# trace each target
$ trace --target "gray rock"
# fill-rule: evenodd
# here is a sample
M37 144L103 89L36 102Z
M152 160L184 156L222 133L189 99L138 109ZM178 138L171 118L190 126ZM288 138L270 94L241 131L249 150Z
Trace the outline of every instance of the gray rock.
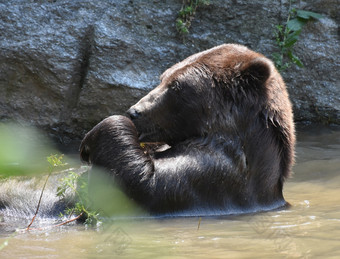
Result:
M301 35L301 40L297 43L296 52L303 62L305 67L290 69L282 75L286 80L294 107L295 117L295 121L308 121L328 124L332 123L336 124L340 124L340 45L338 34L337 36L338 26L335 21L329 18L324 18L315 23L310 22L303 31Z
M211 0L211 4L198 9L189 34L184 41L176 33L175 22L178 11L181 7L181 1L169 0L134 0L106 1L82 0L32 1L16 0L8 1L0 0L0 121L17 120L39 126L65 143L73 139L79 140L85 132L106 116L123 112L159 82L159 75L168 67L194 53L221 44L230 42L243 44L270 57L275 50L273 26L286 20L289 1L237 1ZM305 65L303 69L292 67L283 74L288 86L294 106L296 120L302 122L316 122L340 124L340 104L339 21L339 0L312 0L307 3L302 1L297 7L321 13L325 16L319 21L309 23L303 32L295 50Z

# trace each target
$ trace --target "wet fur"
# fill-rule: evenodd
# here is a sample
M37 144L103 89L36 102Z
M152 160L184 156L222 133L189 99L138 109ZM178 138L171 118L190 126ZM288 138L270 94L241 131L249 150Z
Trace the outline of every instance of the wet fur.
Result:
M194 55L175 65L161 75L161 84L128 110L128 114L132 115L133 121L124 116L112 116L102 121L85 136L80 148L82 160L107 169L115 178L130 197L153 214L169 213L191 215L225 214L274 209L286 205L282 192L284 180L289 176L294 159L294 150L295 138L292 111L285 84L271 62L263 56L240 45L226 44ZM140 141L165 142L172 147L160 152L146 152L140 146Z

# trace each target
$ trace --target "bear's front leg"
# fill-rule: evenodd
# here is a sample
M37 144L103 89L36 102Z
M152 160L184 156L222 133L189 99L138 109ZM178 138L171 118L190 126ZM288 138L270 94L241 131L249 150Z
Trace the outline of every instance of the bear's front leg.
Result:
M221 180L229 170L236 171L231 164L224 165L224 161L228 161L218 152L214 152L208 147L190 145L190 149L185 143L168 149L162 152L157 152L151 156L140 147L137 130L131 120L124 116L112 116L105 119L93 128L85 137L81 144L80 150L82 159L90 163L95 167L101 167L110 174L126 194L145 209L154 214L172 213L181 212L195 208L206 207L217 203L220 208L223 197L217 196L225 190L225 185L210 184L212 176ZM94 169L91 178L97 176Z
M150 190L147 190L147 183L153 175L153 162L149 155L145 153L141 147L138 138L138 134L134 124L130 119L124 116L116 115L105 119L95 126L92 130L87 133L82 142L80 148L80 155L82 160L91 164L97 167L103 168L108 171L110 175L114 176L116 180L128 195L137 201L142 202L146 199L149 199L148 195Z

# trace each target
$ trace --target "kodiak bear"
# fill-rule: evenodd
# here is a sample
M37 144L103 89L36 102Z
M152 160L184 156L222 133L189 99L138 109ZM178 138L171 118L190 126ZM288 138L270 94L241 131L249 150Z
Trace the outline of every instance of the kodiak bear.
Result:
M82 160L99 167L107 169L108 174L114 176L114 180L130 198L154 215L221 215L269 210L286 206L282 191L284 181L290 174L294 160L295 134L292 109L284 82L271 61L241 45L224 44L191 56L169 68L161 76L160 84L127 111L128 117L117 115L106 118L87 133L80 146ZM167 144L167 148L151 151L147 151L140 146L148 142L161 142Z

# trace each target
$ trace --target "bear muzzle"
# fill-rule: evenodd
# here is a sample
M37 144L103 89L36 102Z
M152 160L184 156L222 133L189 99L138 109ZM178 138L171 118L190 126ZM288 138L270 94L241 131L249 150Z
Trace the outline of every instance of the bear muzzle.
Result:
M128 112L126 112L130 119L133 120L138 119L140 117L141 113L134 108L132 106L131 108L126 111Z

